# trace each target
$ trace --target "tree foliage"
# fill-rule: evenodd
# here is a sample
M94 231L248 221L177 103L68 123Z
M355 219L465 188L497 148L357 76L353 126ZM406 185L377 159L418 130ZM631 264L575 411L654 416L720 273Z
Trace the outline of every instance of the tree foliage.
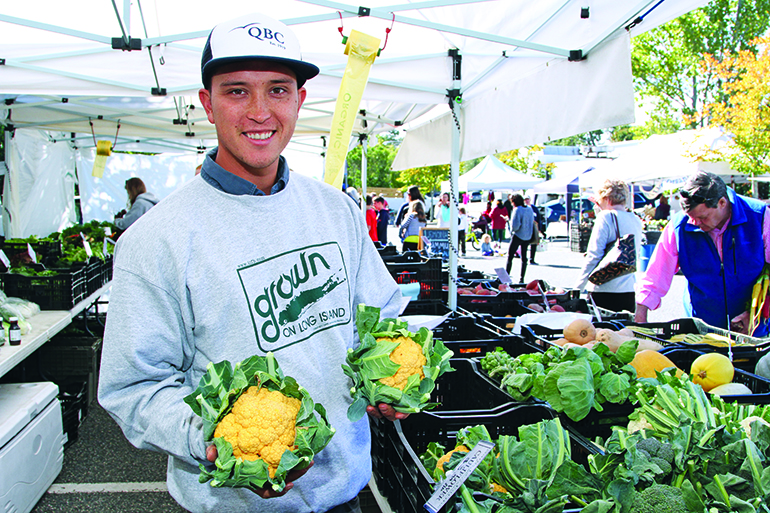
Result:
M540 178L545 178L550 171L555 167L553 164L546 164L537 159L536 154L543 148L540 146L531 146L526 148L507 151L496 155L499 160L505 164L516 170L529 175Z
M367 187L396 187L397 174L392 171L391 166L398 150L401 140L397 130L376 136L376 144L367 145ZM348 168L347 177L347 185L355 187L360 189L362 185L361 176L363 146L359 145L348 152L346 159Z
M658 120L674 119L684 121L689 128L703 126L704 121L695 116L706 105L720 100L724 92L721 86L722 79L711 70L701 68L701 62L704 54L711 54L718 62L725 55L744 50L757 51L753 40L766 32L770 23L770 0L713 0L705 6L687 13L655 29L634 38L632 42L632 67L636 92L642 100L652 103Z
M420 190L423 194L440 190L442 181L449 179L450 168L449 164L438 165L407 169L400 172L398 176L398 182L400 187L405 190L409 187L414 185L418 186Z
M704 59L704 68L720 78L724 94L721 101L711 103L704 110L702 119L707 119L712 126L718 126L733 135L733 144L724 148L712 151L712 155L729 161L732 168L747 174L764 174L770 171L770 130L770 84L767 77L770 76L770 36L754 40L759 52L744 50L719 58L709 55Z

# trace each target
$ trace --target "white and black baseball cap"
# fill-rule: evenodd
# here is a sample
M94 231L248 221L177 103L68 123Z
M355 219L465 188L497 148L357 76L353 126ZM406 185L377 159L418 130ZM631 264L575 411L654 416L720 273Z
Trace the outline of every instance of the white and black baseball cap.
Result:
M299 88L308 80L316 76L320 71L318 67L302 60L299 41L291 29L280 21L258 13L254 13L221 23L212 29L203 51L201 65L202 79L204 87L208 88L217 67L234 62L255 60L272 61L286 66L296 73Z

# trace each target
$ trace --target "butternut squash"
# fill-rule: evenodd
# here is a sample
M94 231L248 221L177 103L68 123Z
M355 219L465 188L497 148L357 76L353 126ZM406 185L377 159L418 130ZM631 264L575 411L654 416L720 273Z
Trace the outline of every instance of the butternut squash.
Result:
M693 361L690 371L694 383L701 385L704 391L708 392L712 389L720 385L726 384L731 382L734 376L734 366L727 356L720 353L712 352L713 353L702 354Z
M596 341L606 344L612 352L617 352L617 349L626 341L631 338L623 336L613 330L607 329L598 329L596 332Z
M596 330L592 323L585 319L576 319L564 328L563 335L568 341L575 344L582 345L594 340L595 340Z
M654 378L657 376L656 372L660 372L667 368L677 368L676 376L681 376L682 372L668 357L656 351L650 350L643 350L636 353L635 357L629 364L636 369L638 378Z

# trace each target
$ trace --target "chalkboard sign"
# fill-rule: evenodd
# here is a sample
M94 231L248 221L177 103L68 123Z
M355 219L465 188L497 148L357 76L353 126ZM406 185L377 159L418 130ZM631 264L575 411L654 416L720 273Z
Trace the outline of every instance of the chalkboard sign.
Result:
M444 261L448 261L450 249L449 238L449 228L427 227L421 229L418 249L426 249L430 256L441 257Z

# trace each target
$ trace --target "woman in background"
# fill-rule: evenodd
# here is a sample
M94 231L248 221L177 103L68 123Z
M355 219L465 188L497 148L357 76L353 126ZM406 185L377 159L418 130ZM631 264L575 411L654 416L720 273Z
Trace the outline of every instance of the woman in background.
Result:
M155 195L146 191L145 185L141 179L137 177L132 177L125 181L125 189L128 196L129 210L121 210L115 217L114 224L121 232L124 231L143 215L159 201Z
M580 278L575 285L576 289L590 291L596 306L613 311L625 311L634 312L636 307L635 296L635 274L618 277L601 285L595 285L589 282L588 278L601 261L605 254L606 247L621 236L634 234L638 263L639 247L642 236L642 221L632 212L628 212L625 207L629 188L624 181L607 179L597 192L596 203L600 210L596 217L589 241Z
M534 214L531 208L525 206L524 199L520 194L515 194L512 199L514 207L513 213L510 223L511 239L507 259L506 270L510 275L512 264L512 260L517 251L521 248L521 271L519 283L524 283L528 259L526 257L529 241L532 239L534 227Z
M402 252L413 250L418 250L418 246L420 230L427 225L427 221L423 204L420 200L414 200L409 205L409 213L405 218L399 230L399 232L402 242Z

